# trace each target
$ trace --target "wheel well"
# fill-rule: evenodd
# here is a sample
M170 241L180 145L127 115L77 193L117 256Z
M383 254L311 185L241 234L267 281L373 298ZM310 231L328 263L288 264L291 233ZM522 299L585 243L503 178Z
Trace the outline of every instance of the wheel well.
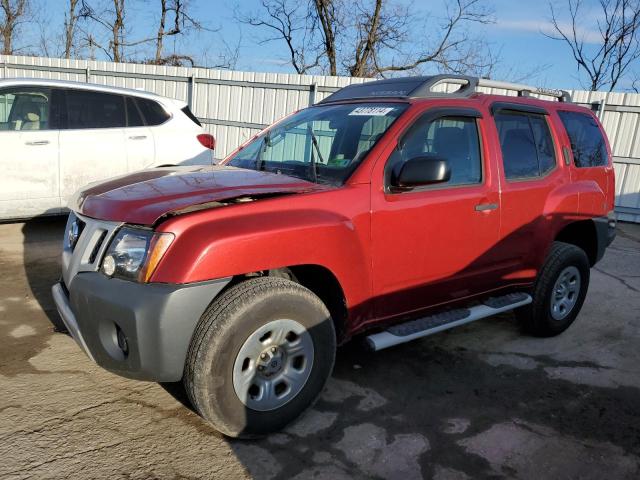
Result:
M297 265L288 267L265 271L253 272L243 275L235 276L226 288L227 288L247 279L259 276L269 276L289 279L306 287L319 297L327 307L334 322L338 343L341 343L345 336L347 324L347 308L345 296L341 286L334 274L328 269L319 265Z
M563 228L557 235L555 240L574 245L584 250L588 257L591 266L594 265L597 259L597 237L596 228L592 220L584 220L571 223Z
M335 324L337 338L339 344L345 335L347 324L347 308L345 296L340 283L331 271L324 267L319 265L297 265L289 268L293 275L293 279L313 292L320 298L327 307Z

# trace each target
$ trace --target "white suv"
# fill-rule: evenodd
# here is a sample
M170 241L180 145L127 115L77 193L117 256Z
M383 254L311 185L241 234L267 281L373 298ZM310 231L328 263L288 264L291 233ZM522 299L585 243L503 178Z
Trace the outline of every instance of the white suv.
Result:
M24 218L44 214L54 214L62 212L69 197L77 190L88 183L146 168L173 165L213 164L214 137L205 133L200 123L184 102L140 91L72 82L35 79L0 79L0 219Z

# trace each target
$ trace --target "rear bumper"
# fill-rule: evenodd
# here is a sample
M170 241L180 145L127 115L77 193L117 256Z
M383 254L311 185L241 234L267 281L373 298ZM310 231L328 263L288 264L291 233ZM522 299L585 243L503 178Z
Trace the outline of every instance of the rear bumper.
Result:
M52 291L57 310L72 336L89 357L102 367L119 375L134 379L164 382L181 380L188 347L197 322L208 305L228 283L230 279L225 279L186 285L144 284L109 278L97 272L82 272L75 276L66 290L60 283L53 286ZM118 345L118 329L126 336L127 352Z

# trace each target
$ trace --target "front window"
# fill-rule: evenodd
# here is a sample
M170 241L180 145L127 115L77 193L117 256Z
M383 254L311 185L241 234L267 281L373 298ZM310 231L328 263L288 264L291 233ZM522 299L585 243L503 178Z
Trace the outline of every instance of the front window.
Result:
M407 107L407 104L391 103L359 103L357 104L319 106L306 109L293 115L252 141L228 160L227 165L248 169L261 170L289 175L320 183L342 184L355 169L378 140Z
M51 98L51 91L47 88L17 87L13 87L0 92L0 130L47 130L52 128L49 122L49 117Z

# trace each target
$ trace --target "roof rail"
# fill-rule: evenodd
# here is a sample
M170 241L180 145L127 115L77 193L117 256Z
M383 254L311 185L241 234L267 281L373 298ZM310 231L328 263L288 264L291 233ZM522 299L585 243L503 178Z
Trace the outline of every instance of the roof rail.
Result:
M516 91L518 95L525 97L534 94L557 98L560 102L571 102L571 97L568 91L542 88L515 83L498 81L463 75L447 74L437 74L439 75L397 78L387 79L350 85L335 92L318 103L327 103L351 99L363 99L379 97L396 98L436 98L440 97L455 98L467 98L476 93L478 87L495 88ZM435 91L434 88L443 84L455 84L460 85L459 89L453 92L443 92Z
M568 91L559 89L552 89L540 87L535 87L523 84L486 79L479 78L477 85L480 87L503 89L517 91L519 96L530 96L532 93L556 98L561 102L570 102L572 101L570 93Z

